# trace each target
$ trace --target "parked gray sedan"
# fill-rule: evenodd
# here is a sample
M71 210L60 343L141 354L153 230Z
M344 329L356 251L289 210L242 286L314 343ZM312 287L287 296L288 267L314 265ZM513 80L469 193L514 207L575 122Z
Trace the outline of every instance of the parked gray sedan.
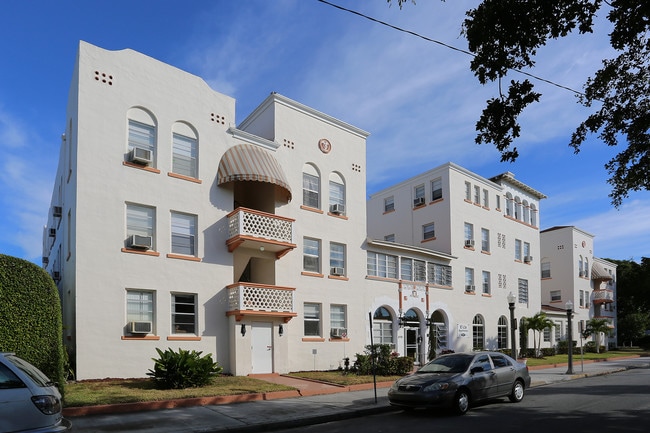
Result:
M531 380L527 366L502 353L496 352L473 352L441 355L423 366L416 372L397 380L388 391L389 404L407 409L435 407L451 407L459 416L467 412L471 404L481 401L506 396L513 402L521 402L524 397L524 390L530 386Z

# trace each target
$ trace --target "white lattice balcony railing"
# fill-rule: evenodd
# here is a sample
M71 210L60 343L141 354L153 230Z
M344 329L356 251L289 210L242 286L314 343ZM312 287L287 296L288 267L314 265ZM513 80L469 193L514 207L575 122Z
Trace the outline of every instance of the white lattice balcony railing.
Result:
M256 241L253 247L257 248L261 244L268 244L270 251L279 251L288 248L295 248L293 241L293 219L246 208L239 208L228 215L229 232L228 237L228 244L231 251L246 241Z
M294 288L267 285L252 283L237 283L227 287L228 293L229 310L243 312L249 311L281 313L294 313Z
M602 289L598 290L594 290L593 295L593 302L596 303L607 303L614 302L614 295L612 290Z

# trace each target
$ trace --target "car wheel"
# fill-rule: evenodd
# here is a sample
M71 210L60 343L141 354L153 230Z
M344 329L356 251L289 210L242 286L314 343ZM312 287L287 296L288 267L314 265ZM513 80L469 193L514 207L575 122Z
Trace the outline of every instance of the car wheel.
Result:
M469 409L470 402L470 398L469 394L466 390L462 389L456 393L453 403L453 408L454 412L458 415L464 415Z
M516 403L518 403L522 401L524 397L524 386L522 382L518 380L513 384L512 392L509 396L510 401Z

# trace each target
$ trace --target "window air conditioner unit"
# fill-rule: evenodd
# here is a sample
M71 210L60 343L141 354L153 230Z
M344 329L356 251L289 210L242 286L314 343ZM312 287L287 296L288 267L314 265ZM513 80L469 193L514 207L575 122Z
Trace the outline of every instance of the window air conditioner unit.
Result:
M129 152L129 161L132 162L144 165L149 165L152 161L151 150L135 147Z
M152 322L148 321L133 321L129 323L129 332L133 334L147 334L152 333Z
M59 219L62 215L62 207L60 206L54 206L53 209L53 217L58 217Z
M331 330L330 334L332 338L345 338L347 335L347 330L344 328L331 328Z
M584 271L579 271L579 277L584 277L585 275Z
M330 213L335 214L344 214L345 212L345 205L343 204L334 204L330 205Z
M532 256L525 256L524 258L524 262L527 263L528 263L532 262L533 258Z
M330 270L330 275L337 276L343 276L344 274L344 268L340 267L331 267Z
M49 231L49 237L56 237L56 229L54 228L50 228Z
M474 292L475 290L475 285L466 285L465 287L467 292Z
M131 235L128 240L128 245L130 248L143 249L147 249L147 250L152 248L152 237L150 236Z
M423 197L419 197L414 199L414 205L415 207L424 205L425 203L425 198Z
M465 246L468 247L474 247L475 243L475 241L470 239L466 239L468 240L465 240Z

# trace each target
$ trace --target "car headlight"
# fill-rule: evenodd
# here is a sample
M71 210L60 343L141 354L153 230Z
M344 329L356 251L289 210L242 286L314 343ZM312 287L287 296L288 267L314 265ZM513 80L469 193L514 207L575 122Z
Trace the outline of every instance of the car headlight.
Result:
M429 385L423 388L423 391L426 392L440 391L445 390L449 388L450 384L446 382L436 382L434 383Z
M395 391L397 391L399 387L398 381L395 381L390 388L390 390Z
M51 395L41 395L32 397L32 400L36 407L42 412L47 415L53 415L61 412L61 404L60 400L56 397Z

